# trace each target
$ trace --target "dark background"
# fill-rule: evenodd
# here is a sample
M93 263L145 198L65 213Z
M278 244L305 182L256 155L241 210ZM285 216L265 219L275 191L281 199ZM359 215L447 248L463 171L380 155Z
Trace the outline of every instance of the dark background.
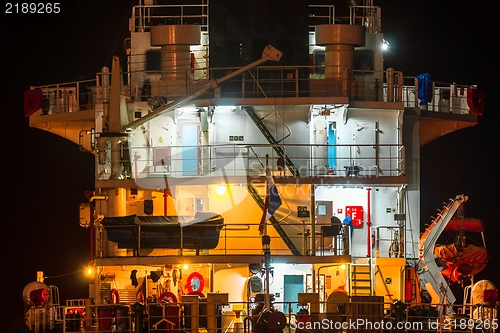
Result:
M132 1L75 0L61 2L61 14L7 14L2 6L0 21L1 50L0 75L0 94L2 102L2 165L4 184L2 206L1 279L4 297L0 305L0 332L16 332L23 322L22 291L25 285L35 280L37 270L43 270L48 278L45 283L59 286L62 299L86 297L87 285L82 273L88 259L89 233L78 225L78 205L85 200L84 191L93 189L93 155L81 152L76 145L47 132L29 127L27 119L23 117L23 93L28 87L93 78L103 66L110 66L111 55L119 54L124 62L123 40L128 36L128 19ZM498 169L498 95L496 81L499 73L495 46L499 40L493 8L476 2L423 1L414 2L381 0L374 3L382 8L382 29L391 49L386 55L385 67L392 67L408 76L429 72L436 81L476 85L485 91L485 112L478 125L452 133L428 144L421 149L421 181L422 223L428 223L443 201L458 194L469 195L465 215L482 219L486 226L486 241L491 253L489 265L475 280L487 278L500 287L500 251L497 247L500 228L497 222L497 207L500 207ZM284 6L293 6L293 0L281 0ZM293 9L287 8L287 15L293 16ZM339 6L345 6L347 2L341 1Z

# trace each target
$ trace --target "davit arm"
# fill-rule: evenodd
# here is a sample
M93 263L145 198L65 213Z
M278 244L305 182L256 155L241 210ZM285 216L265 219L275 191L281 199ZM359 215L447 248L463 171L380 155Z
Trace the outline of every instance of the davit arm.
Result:
M453 305L456 299L450 289L446 280L442 274L440 269L435 261L434 248L438 238L461 204L467 201L468 197L463 195L457 195L455 199L451 199L448 203L433 221L432 223L423 234L420 239L419 263L417 269L420 279L420 283L423 290L427 290L431 295L433 302L446 305L446 315L450 316L454 315ZM443 310L440 305L439 310L441 315Z

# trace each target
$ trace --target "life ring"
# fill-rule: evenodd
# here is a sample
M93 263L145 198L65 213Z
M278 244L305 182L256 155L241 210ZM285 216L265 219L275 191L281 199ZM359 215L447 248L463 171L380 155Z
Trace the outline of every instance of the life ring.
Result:
M204 279L203 277L200 273L196 272L192 272L188 277L186 282L188 291L188 293L190 293L194 291L202 292L204 287Z
M80 314L81 318L80 317L81 322L80 323L81 327L83 327L83 323L85 322L86 318L85 314L85 310L82 308L72 308L67 311L67 315Z
M196 295L200 297L201 298L205 298L205 296L202 292L198 291L191 291L193 292L189 292L188 295Z
M178 301L176 295L171 292L167 292L169 291L162 293L159 297L159 303L161 304L165 298L171 303L177 303Z
M72 309L68 309L67 314L69 315L78 313L82 315L82 317L83 317L85 313L84 309L80 308L70 308Z
M112 289L110 293L110 304L115 304L120 303L120 298L119 293L117 289Z

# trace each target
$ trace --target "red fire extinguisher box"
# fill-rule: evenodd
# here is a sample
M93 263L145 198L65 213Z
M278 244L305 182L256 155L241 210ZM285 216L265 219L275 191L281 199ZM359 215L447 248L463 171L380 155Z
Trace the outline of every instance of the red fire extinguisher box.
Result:
M346 216L350 216L352 220L352 223L351 221L353 227L362 227L363 225L363 207L361 206L346 206Z

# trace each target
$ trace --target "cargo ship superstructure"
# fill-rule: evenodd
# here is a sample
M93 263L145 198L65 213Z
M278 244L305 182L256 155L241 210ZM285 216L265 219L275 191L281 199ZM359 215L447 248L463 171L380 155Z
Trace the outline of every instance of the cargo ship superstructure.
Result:
M35 87L25 93L25 111L32 127L44 129L71 141L95 155L95 189L87 193L88 201L80 205L80 225L90 233L89 298L59 306L56 288L42 294L43 279L26 286L27 320L32 330L60 329L64 331L119 332L227 332L282 332L324 320L344 321L352 315L376 322L385 321L389 313L407 314L406 306L433 303L421 310L438 318L456 313L479 319L479 307L488 319L496 310L485 299L456 310L446 281L426 260L430 236L420 237L420 147L440 136L476 124L482 109L482 92L474 86L433 82L428 73L408 78L396 69L383 67L384 41L381 26L381 9L368 0L361 5L316 5L297 0L293 25L288 22L292 9L278 3L243 4L235 1L215 0L175 5L144 1L133 7L129 22L130 36L124 43L127 59L113 58L111 68L103 67L94 80ZM433 237L440 234L467 197L453 194L434 223ZM494 286L484 285L479 290L496 290Z

